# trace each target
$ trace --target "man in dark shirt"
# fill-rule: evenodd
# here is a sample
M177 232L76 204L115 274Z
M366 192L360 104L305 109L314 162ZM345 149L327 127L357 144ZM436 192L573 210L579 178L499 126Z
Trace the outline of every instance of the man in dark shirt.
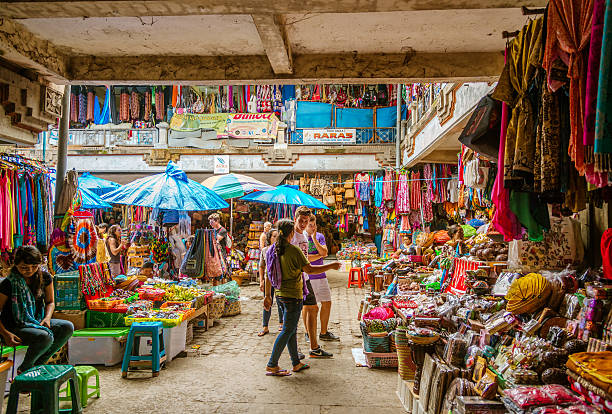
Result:
M220 223L220 217L218 213L214 213L209 216L209 222L211 226L216 232L217 241L223 249L224 252L227 253L228 244L227 240L228 236L228 232Z

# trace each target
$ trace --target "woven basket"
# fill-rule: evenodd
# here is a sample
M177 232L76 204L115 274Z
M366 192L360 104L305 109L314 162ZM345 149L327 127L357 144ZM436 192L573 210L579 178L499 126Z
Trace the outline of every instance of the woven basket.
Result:
M241 313L241 303L238 299L238 301L227 301L225 305L224 311L222 316L224 317L237 315Z
M390 342L389 335L382 337L374 337L369 335L365 326L363 320L360 324L363 340L364 352L381 353L390 353Z
M413 359L411 346L405 331L401 330L397 330L395 333L395 342L397 347L398 363L398 373L403 380L414 380L417 368L417 367Z
M366 361L366 365L370 368L398 368L398 357L396 353L378 353L364 352L365 357Z
M407 334L406 336L411 343L418 345L430 345L438 341L439 337L439 335L424 337L426 336L415 336Z
M222 296L212 300L212 301L209 305L209 318L212 319L219 319L223 316L225 309L225 298Z

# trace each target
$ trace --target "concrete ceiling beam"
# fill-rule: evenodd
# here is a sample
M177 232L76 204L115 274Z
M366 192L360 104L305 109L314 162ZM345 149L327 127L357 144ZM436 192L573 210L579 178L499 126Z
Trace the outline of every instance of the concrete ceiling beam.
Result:
M162 84L175 83L201 85L248 84L367 83L406 83L422 81L496 81L504 65L502 54L497 52L468 52L464 53L422 53L398 54L294 55L293 60L293 74L276 74L266 55L248 56L135 56L121 57L75 56L71 58L69 78L72 84L98 84L102 83L125 84Z
M30 32L22 25L9 19L1 19L0 24L0 58L4 59L20 67L33 70L50 81L59 84L66 83L68 67L67 63L68 59L58 48L48 41L40 38Z
M255 14L252 17L265 51L269 60L271 66L275 74L289 74L293 73L292 55L290 45L287 39L283 17L281 15Z
M26 1L0 0L0 16L19 19L34 18L85 17L153 16L171 16L221 14L278 14L301 13L309 14L320 13L358 13L427 10L505 8L532 7L545 7L547 0L382 0L374 1L352 0L316 0L312 1L292 0L278 2L239 0L164 0L160 1L124 0L105 1L87 0L72 0L46 1L34 0Z

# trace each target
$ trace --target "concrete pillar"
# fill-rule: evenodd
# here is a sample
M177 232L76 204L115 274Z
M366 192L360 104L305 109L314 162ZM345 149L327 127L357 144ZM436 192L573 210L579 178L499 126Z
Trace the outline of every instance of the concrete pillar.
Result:
M58 149L58 155L56 173L56 179L55 200L59 200L63 185L66 173L67 157L67 150L69 130L70 114L70 101L71 87L69 84L64 86L64 94L62 100L62 115L59 126Z
M154 144L155 149L156 148L168 148L168 140L169 128L169 124L165 122L160 122L162 123L157 124L158 132L158 142Z
M287 128L287 124L283 122L279 122L278 126L276 143L283 144L285 143L285 139Z

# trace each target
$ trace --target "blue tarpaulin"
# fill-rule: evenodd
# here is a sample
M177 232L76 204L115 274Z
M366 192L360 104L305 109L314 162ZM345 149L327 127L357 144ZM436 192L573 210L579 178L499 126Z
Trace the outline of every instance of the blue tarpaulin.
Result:
M325 103L302 101L298 101L297 107L296 124L296 128L300 129L307 128L328 128L332 127L332 115L333 105Z
M374 125L373 109L345 108L336 108L336 128L372 128Z
M391 107L382 107L376 109L376 126L379 128L396 128L397 113L397 109L396 105ZM401 109L401 118L406 120L407 114L407 106L403 105Z

